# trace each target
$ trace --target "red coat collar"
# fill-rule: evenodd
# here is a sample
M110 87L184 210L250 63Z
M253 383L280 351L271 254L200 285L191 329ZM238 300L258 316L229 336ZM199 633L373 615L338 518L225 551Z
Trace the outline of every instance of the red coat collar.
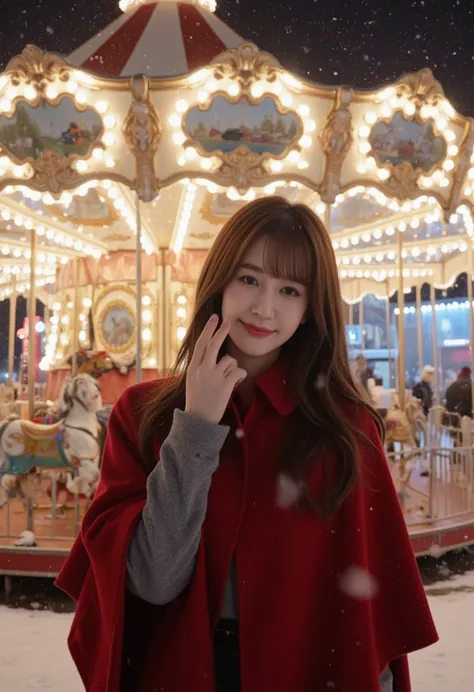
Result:
M295 397L290 388L287 377L288 369L288 364L286 358L280 358L277 362L258 377L257 384L258 389L263 393L269 402L281 416L287 416L296 408L297 404Z

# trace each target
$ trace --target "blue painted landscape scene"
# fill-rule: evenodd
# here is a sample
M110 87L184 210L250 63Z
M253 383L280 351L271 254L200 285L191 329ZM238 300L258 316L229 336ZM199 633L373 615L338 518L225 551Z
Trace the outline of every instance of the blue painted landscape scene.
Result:
M245 146L255 153L261 155L267 153L273 156L280 156L298 139L300 128L299 117L295 113L280 114L273 99L269 97L263 99L258 105L251 105L245 97L237 103L232 103L222 96L216 96L208 110L204 111L196 107L190 109L185 120L185 128L188 134L206 153L221 152L231 152L241 146Z

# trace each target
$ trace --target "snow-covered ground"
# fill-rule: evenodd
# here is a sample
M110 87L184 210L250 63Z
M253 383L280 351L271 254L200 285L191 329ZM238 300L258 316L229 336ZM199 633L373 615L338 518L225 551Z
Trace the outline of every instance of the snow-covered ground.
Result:
M413 692L467 692L474 689L474 571L454 578L446 582L439 582L427 588L431 609L441 640L435 645L412 655L410 660Z
M73 615L21 609L15 610L0 606L0 690L7 692L28 692L32 690L45 690L49 692L84 692L67 651L66 637ZM474 571L427 588L431 607L440 635L440 641L437 645L411 656L412 684L413 692L466 692L473 689L474 667Z
M48 692L83 692L84 688L80 681L67 651L66 640L72 618L72 614L55 613L48 611L41 611L7 608L0 605L0 690L7 692L24 692L44 690Z

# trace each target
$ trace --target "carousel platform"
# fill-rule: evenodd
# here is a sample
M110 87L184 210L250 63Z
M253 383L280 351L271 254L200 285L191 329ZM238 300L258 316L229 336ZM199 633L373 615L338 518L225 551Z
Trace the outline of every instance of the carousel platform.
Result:
M26 522L25 510L20 501L15 499L10 501L10 508L7 516L7 504L0 509L0 576L29 576L54 578L59 572L74 541L85 506L82 500L78 506L71 505L53 517L45 495L34 512L34 532L36 539L36 547L14 546L15 539L25 530ZM449 511L450 516L430 520L426 518L430 479L421 475L420 470L415 470L411 477L406 504L404 508L408 529L415 554L418 558L427 555L438 557L445 552L474 544L474 511L466 511L466 487L453 484L451 479L441 484L437 482L435 500L437 510L444 515Z
M45 497L41 499L41 503L35 510L33 528L36 540L36 545L31 547L13 545L26 527L26 514L22 503L16 499L9 500L10 510L5 504L0 510L0 575L8 576L21 576L54 577L58 574L72 546L78 527L76 515L82 516L84 508L84 502L80 503L78 510L73 506L69 506L54 517Z

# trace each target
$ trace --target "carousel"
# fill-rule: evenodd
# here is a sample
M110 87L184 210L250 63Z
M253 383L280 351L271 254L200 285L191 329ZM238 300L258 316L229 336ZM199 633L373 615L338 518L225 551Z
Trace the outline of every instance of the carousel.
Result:
M427 67L373 91L358 91L346 86L320 86L288 72L276 58L240 37L217 17L215 0L121 0L121 17L66 58L29 45L10 61L0 79L0 297L10 303L8 384L0 387L0 574L56 574L66 557L97 484L107 412L127 386L168 372L192 314L194 287L206 254L221 226L240 207L256 197L277 193L310 206L324 220L333 240L347 312L347 334L353 355L363 354L379 363L381 396L387 409L388 455L417 555L474 543L474 464L471 420L447 421L442 405L435 289L446 289L467 271L468 365L474 366L473 274L474 131L472 121L454 110L431 71ZM406 387L406 293L416 291L416 349L419 370L426 363L425 342L432 342L432 362L435 372L435 405L427 418ZM16 382L14 363L18 295L28 300L28 314L22 335L24 381ZM422 304L422 286L431 286L431 301ZM44 306L44 318L39 321L37 304ZM376 301L376 320L368 315Z

